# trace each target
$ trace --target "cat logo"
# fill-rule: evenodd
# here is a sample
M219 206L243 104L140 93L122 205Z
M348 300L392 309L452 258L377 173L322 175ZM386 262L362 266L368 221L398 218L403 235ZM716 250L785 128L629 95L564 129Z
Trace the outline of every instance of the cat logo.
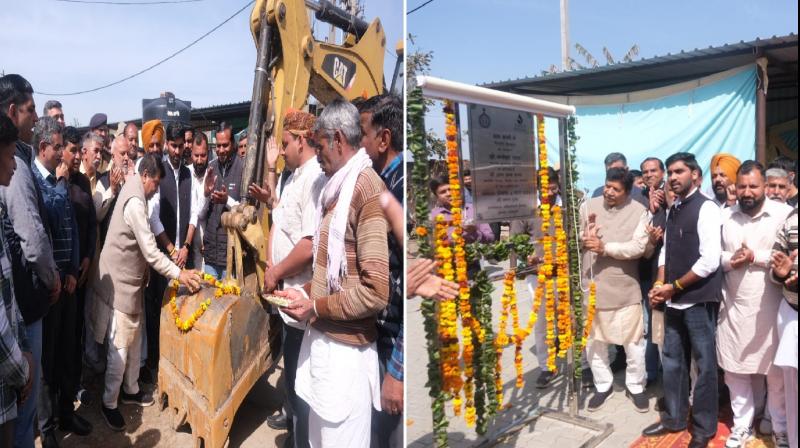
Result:
M322 67L323 71L329 76L338 84L345 89L350 89L354 81L356 66L352 61L334 54L327 54L323 60Z
M334 62L333 73L333 77L339 84L344 86L347 74L348 68L341 61L338 57L335 57Z

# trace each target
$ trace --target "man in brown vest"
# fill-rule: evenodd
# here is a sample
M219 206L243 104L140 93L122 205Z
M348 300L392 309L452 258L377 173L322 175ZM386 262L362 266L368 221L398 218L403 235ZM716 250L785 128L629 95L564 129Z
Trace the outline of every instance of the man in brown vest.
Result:
M644 393L645 378L645 345L641 296L638 269L638 258L652 254L654 248L649 242L647 227L649 221L647 211L643 205L631 197L633 177L625 168L611 168L607 171L603 196L590 199L581 209L581 226L584 232L582 241L584 250L584 277L595 281L597 286L596 313L587 347L587 358L591 366L596 392L587 405L589 411L599 410L613 392L613 376L608 357L608 345L622 345L625 349L627 364L625 381L627 390L637 412L647 412L649 408L648 400Z
M148 222L146 202L158 191L160 179L163 175L163 166L154 155L146 155L140 160L138 174L129 178L118 195L97 270L94 275L93 290L94 299L89 322L96 342L101 344L108 337L108 351L102 407L102 414L112 430L121 431L125 430L125 421L116 406L122 384L122 403L149 406L154 403L153 398L139 390L138 382L143 324L143 293L147 280L149 265L160 274L171 280L176 279L193 290L199 287L200 278L196 272L182 270L158 249Z

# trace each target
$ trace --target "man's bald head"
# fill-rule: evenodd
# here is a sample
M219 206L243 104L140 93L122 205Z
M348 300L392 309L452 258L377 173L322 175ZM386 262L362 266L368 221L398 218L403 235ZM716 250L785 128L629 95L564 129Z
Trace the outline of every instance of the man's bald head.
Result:
M111 150L114 166L118 167L124 171L127 171L127 166L130 159L129 157L130 145L129 141L125 135L117 135L111 143Z

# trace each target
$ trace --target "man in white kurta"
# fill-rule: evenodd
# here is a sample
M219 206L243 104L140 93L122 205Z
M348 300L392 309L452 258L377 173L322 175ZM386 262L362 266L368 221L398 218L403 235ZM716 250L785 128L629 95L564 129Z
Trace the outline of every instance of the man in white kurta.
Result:
M717 349L718 363L725 372L725 381L730 390L732 408L734 415L734 426L725 447L732 448L744 446L751 435L755 409L755 401L752 384L752 375L766 375L768 392L767 404L776 438L785 437L786 427L782 371L773 365L778 344L776 321L782 296L780 288L769 280L770 261L775 235L791 211L791 207L766 198L765 193L766 180L762 166L749 161L742 164L737 177L737 204L724 211L722 231L722 251L721 262L724 270L723 299L718 320Z

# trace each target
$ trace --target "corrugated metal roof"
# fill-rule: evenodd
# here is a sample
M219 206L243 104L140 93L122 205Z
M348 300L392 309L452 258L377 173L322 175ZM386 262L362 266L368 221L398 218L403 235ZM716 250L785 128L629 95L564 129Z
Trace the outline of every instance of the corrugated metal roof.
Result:
M753 62L758 50L769 59L770 86L783 83L797 84L798 35L792 33L784 36L775 36L765 39L757 38L752 41L727 44L677 53L645 58L635 61L518 79L486 83L481 86L520 94L565 95L593 95L617 93L634 90L653 88L697 78Z

